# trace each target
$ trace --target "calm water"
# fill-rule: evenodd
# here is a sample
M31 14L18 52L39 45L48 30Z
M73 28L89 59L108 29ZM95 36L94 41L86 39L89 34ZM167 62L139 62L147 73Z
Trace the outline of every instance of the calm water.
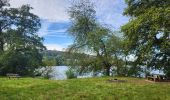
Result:
M67 67L69 66L55 66L51 69L53 69L52 76L53 77L50 79L61 80L67 79L67 77L65 73L69 68ZM85 74L80 76L80 75L76 77L79 78L83 78L92 77L92 72L91 74L89 73L87 74Z
M67 77L65 73L65 72L69 69L68 66L55 66L51 69L53 69L52 76L53 77L50 79L61 80L67 79ZM84 78L91 77L94 75L91 73L87 73L89 74L85 74L81 76L77 76L77 78ZM152 74L163 74L163 72L161 71L156 70L152 70L151 73ZM142 73L141 76L145 77L144 73ZM99 76L101 76L100 74Z
M67 79L67 77L65 73L68 69L68 67L66 66L54 66L53 69L52 76L54 76L50 79L52 79L60 80Z

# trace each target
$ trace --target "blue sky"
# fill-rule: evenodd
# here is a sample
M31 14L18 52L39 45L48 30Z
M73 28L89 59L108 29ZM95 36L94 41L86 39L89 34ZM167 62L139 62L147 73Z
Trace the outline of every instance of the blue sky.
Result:
M42 26L38 33L40 35L38 36L44 37L44 45L50 50L64 50L69 45L73 43L73 39L72 37L68 35L67 30L70 24L69 17L67 13L67 10L70 6L70 1L72 0L10 0L10 3L12 7L18 7L24 4L29 4L34 8L31 12L39 16L41 19ZM127 17L122 15L123 11L126 6L124 0L90 0L95 3L95 8L98 21L102 24L105 24L109 26L114 30L119 30L120 26L121 26L129 21Z

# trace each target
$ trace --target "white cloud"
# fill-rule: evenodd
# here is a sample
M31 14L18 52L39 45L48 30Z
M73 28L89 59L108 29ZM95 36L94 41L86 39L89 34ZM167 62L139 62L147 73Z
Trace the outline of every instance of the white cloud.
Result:
M48 50L54 50L63 51L64 49L65 48L61 45L57 44L44 44Z
M41 28L38 33L38 35L42 37L43 36L47 35L48 33L48 27L52 24L46 21L41 24Z
M47 22L46 23L42 23L42 26L38 33L38 35L42 37L45 36L49 36L62 37L69 36L65 33L67 30L68 29L63 29L53 30L47 29L49 28L51 24Z
M10 0L11 7L19 7L24 4L30 4L34 9L33 8L32 12L37 15L42 19L46 19L53 22L59 22L68 21L69 19L68 15L66 11L67 7L68 9L69 4L68 0Z
M47 36L58 37L56 38L63 37L67 37L69 36L63 33L65 33L67 29L63 28L57 29L51 29L48 27L55 25L52 23L58 23L62 22L67 23L69 22L69 17L66 11L70 5L70 0L10 0L10 3L12 7L19 7L24 4L29 4L34 8L31 12L39 16L42 20L42 26L38 33L40 37L41 36L43 37ZM95 3L96 7L96 11L97 17L100 22L104 24L108 24L112 26L116 29L118 29L120 26L128 21L128 18L123 16L122 14L124 9L126 5L125 6L124 0L90 0L93 1ZM48 50L63 50L63 48L65 48L67 44L57 44L45 44ZM62 42L64 43L64 41ZM71 44L70 42L69 44Z
M58 22L69 21L69 17L67 11L70 5L70 1L72 0L10 0L11 6L14 7L18 7L24 4L30 4L34 9L31 11L40 17L42 19L47 19L49 23L50 22ZM95 6L96 8L97 16L100 22L107 24L111 24L112 25L116 28L119 28L120 26L128 21L128 18L122 15L123 11L123 10L125 7L126 6L124 0L92 0L92 2L94 2L96 6Z
M66 32L68 30L66 29L62 29L54 30L56 29L50 30L49 28L48 33L51 34L56 34L54 33L62 34Z
M31 11L35 14L39 16L42 20L42 26L38 33L39 36L44 37L48 36L53 37L60 38L65 37L69 37L69 35L66 35L66 30L68 30L64 28L56 29L52 29L49 27L56 25L53 23L58 23L62 22L67 23L69 22L69 17L66 11L70 5L70 0L10 0L10 3L12 7L19 7L24 4L30 4L34 9ZM93 1L95 4L96 12L98 20L103 24L110 24L106 26L108 26L112 28L113 29L115 28L116 30L120 28L121 25L125 24L128 20L128 18L122 15L123 11L123 10L126 6L124 2L124 0L90 0ZM49 44L48 46L47 44L48 49L57 49L62 50L62 46L60 45ZM65 42L64 40L63 42Z
M97 17L101 23L105 24L109 24L110 25L117 30L119 27L120 29L120 26L126 23L127 21L128 23L128 18L122 15L124 8L126 7L125 2L124 0L104 0L98 1L100 0L95 0L96 7L96 11Z
M68 37L68 35L62 34L64 35L60 34L62 35L58 34L50 34L45 36L52 37L61 38Z

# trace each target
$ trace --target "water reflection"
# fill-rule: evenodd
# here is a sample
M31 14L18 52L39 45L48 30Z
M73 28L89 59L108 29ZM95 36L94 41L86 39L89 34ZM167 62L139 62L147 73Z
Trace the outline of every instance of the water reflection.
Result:
M69 68L68 66L55 66L52 68L53 72L51 74L52 78L50 79L61 80L67 79L67 77L65 73ZM80 76L79 74L77 77L78 78L82 78L93 77L93 73L86 73ZM152 74L165 74L161 71L157 70L153 70L149 72ZM141 75L141 77L145 77L145 73L141 73L140 77ZM102 76L101 72L99 75L96 76Z
M52 78L50 79L61 80L67 79L67 77L65 73L69 68L68 66L55 66L52 68L53 72L51 74ZM86 73L82 75L78 75L77 78L86 78L94 76L93 75L93 73ZM99 74L99 76L100 76L100 75Z
M52 79L59 80L67 79L67 77L65 73L69 68L67 67L69 66L55 66L51 69L53 69L52 76L51 80Z

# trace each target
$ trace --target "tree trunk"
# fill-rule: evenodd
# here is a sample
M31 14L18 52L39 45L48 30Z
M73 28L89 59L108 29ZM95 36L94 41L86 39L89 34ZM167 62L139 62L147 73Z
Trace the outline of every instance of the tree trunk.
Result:
M120 70L119 65L118 58L115 52L116 65L117 69L117 75L120 76Z
M126 73L125 71L125 76L128 76L128 70L127 65L128 65L127 61L127 57L126 59L127 55L125 55L125 67Z
M3 51L4 50L3 46L4 46L2 34L2 29L0 27L0 51Z
M0 37L0 51L3 51L4 50L3 46L4 44L2 39Z
M106 71L105 70L105 75L108 76L110 76L110 72L111 64L105 61L104 63Z
M107 66L106 71L106 76L110 76L110 66Z

